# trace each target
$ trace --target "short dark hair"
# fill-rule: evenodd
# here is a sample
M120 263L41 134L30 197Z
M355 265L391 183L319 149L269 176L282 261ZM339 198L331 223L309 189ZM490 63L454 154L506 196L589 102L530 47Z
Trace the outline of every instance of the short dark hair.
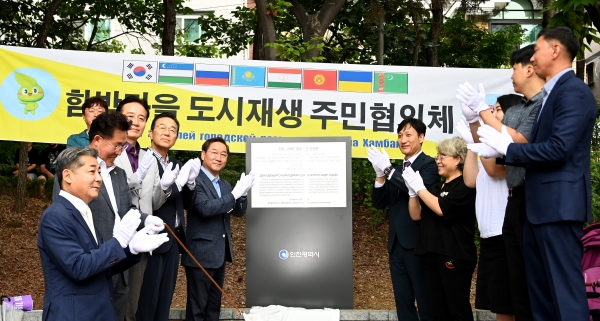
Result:
M83 156L90 156L96 158L98 157L98 151L92 148L80 146L76 146L64 150L57 156L56 161L56 177L58 180L59 185L62 190L62 174L63 170L68 168L74 171L84 165L80 158Z
M536 47L532 44L525 47L512 51L510 55L510 66L514 66L516 64L521 64L523 67L531 64L531 58L535 52L534 47Z
M519 95L515 94L507 94L505 95L499 96L497 99L497 103L499 103L501 108L504 113L510 108L522 102L523 97Z
M418 135L420 136L421 134L425 135L427 126L420 120L415 118L406 118L398 125L397 129L397 133L398 133L408 125L410 125L410 127L414 128Z
M149 116L150 111L150 107L145 99L142 99L137 96L133 95L128 95L124 99L120 101L116 108L117 113L121 113L124 105L130 103L134 103L132 102L138 103L142 105L146 111L146 120Z
M98 105L102 107L107 111L108 111L108 105L106 101L106 100L101 97L97 96L95 96L89 98L85 100L82 106L82 113L84 113L86 109L90 108L96 105Z
M215 138L211 138L205 141L202 146L202 151L207 152L211 144L217 142L224 144L226 147L227 152L229 155L229 147L223 138L219 137L213 137Z
M538 35L538 39L543 36L546 41L553 40L559 41L565 48L566 46L567 51L570 56L570 60L573 60L577 55L580 49L580 43L578 39L571 30L570 28L563 26L557 27L545 28L540 31Z
M131 123L125 115L112 111L108 111L110 112L103 113L97 116L92 122L90 127L89 134L90 142L97 135L98 135L106 139L109 139L113 137L115 130L127 131L130 129Z
M157 115L156 115L152 121L150 130L151 129L152 131L155 127L155 124L158 119L163 118L171 118L176 123L177 127L177 133L179 133L179 129L180 125L177 119L175 114L171 112L164 112Z

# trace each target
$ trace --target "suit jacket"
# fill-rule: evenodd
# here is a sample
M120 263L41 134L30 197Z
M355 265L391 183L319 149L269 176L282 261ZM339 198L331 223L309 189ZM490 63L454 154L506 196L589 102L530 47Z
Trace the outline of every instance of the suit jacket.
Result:
M233 257L231 237L230 215L234 215L239 217L244 215L247 207L247 202L245 197L235 200L231 193L232 189L230 183L220 178L219 182L222 197L219 197L212 183L205 173L201 170L195 182L195 190L196 198L193 205L188 212L187 219L186 243L193 256L206 268L220 268L226 260L233 263ZM184 252L182 258L182 266L198 267L195 262Z
M591 199L590 152L592 135L597 113L596 102L588 86L575 76L574 71L569 71L559 78L546 100L533 127L529 144L510 144L507 151L506 164L526 167L525 181L526 211L529 222L539 224L563 221L592 221Z
M103 181L97 198L91 201L88 205L92 213L95 228L99 231L102 238L107 240L112 238L115 221L115 214L104 181ZM114 194L118 209L118 214L121 218L131 209L135 209L129 191L129 186L127 182L127 176L124 170L118 167L114 167L110 173ZM60 191L58 184L58 180L55 180L53 192L53 200L57 199L57 196ZM147 214L140 212L142 221L139 228L143 228ZM125 282L128 283L128 274L125 270L124 275Z
M196 198L194 191L190 190L187 184L183 187L181 193L176 184L173 182L169 196L160 208L155 209L152 214L162 219L164 223L165 223L175 231L176 219L177 216L182 230L183 232L185 229L185 223L184 208L189 209L190 207L185 205L193 204L193 200ZM175 242L171 233L167 233L169 241L164 243L153 252L155 253L166 253ZM179 166L181 169L181 163L173 158L170 158L170 166ZM182 242L186 242L184 233L178 236ZM160 178L164 172L161 165L158 169ZM165 194L159 184L156 189L160 190L160 193Z
M115 160L115 164L126 172L130 191L132 199L132 203L141 211L149 214L163 205L170 193L164 193L160 185L160 179L157 162L155 161L151 164L145 177L141 184L140 184L136 173L132 172L132 167L126 152L122 152ZM140 162L143 158L146 150L140 149L139 155L138 155Z
M406 249L413 249L419 232L420 222L412 220L408 211L408 201L409 199L408 190L402 176L403 165L395 167L396 169L389 180L387 178L383 187L377 188L373 187L372 194L373 202L373 206L379 209L384 209L389 206L389 224L388 247L388 252L391 252L395 236L397 237L400 244ZM421 153L410 166L414 171L419 171L424 183L427 188L440 180L435 159L423 153Z
M139 261L138 257L132 255L128 248L123 249L115 238L110 238L105 243L96 228L97 244L82 215L65 197L59 196L56 201L45 210L41 217L38 232L38 244L44 276L45 289L44 298L43 321L59 320L63 321L74 320L118 320L112 302L112 282L111 275L128 268Z

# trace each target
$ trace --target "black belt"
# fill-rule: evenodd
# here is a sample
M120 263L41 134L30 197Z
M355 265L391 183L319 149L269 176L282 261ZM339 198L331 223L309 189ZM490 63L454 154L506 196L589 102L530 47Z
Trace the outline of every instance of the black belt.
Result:
M524 190L524 186L522 185L518 186L512 188L509 188L509 192L508 197L519 196L523 194Z

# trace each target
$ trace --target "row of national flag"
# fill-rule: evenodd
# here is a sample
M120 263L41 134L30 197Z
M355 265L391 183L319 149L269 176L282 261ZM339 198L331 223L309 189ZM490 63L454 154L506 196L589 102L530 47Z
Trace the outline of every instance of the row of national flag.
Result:
M408 73L334 70L325 70L294 68L247 66L236 66L213 64L202 64L138 61L123 61L123 81L132 82L145 82L169 84L257 87L332 91L368 93L387 93L408 94Z

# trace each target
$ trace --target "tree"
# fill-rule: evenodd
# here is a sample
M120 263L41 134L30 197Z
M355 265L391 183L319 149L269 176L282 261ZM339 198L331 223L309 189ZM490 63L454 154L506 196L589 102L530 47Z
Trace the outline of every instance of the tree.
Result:
M508 66L510 53L522 43L524 31L519 25L514 25L497 32L493 33L485 29L480 28L472 22L468 21L461 15L457 15L447 20L444 24L440 38L439 56L440 64L449 67L482 68L499 68L502 66Z

